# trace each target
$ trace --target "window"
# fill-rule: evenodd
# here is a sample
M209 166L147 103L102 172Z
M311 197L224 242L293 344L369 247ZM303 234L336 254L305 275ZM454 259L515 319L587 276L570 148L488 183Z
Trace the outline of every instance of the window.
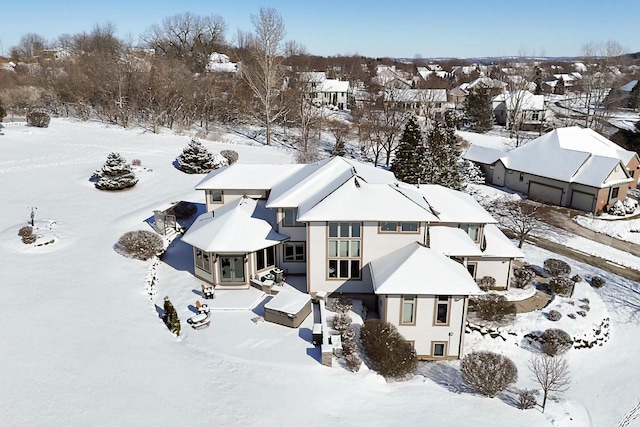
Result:
M380 222L379 224L379 228L381 232L397 232L398 223L396 222Z
M284 262L306 262L305 251L305 242L284 242Z
M331 222L328 226L329 235L328 240L328 278L355 278L359 279L361 276L360 268L361 262L361 224L345 222L343 223L337 223Z
M284 226L301 226L302 224L297 221L297 209L295 208L284 208L283 211L284 216L282 224Z
M474 242L478 242L479 240L479 225L475 224L460 224L459 228L463 229L471 238Z
M416 301L416 296L402 296L401 319L401 324L406 325L415 325Z
M406 233L419 233L419 226L418 222L379 222L379 233L395 233L399 232Z
M476 270L477 264L473 263L468 263L467 265L467 269L472 277L475 279L476 274Z
M521 172L519 176L519 181L522 182L524 181L524 173Z
M266 268L275 266L275 247L273 246L268 248L267 248L256 251L256 270L260 271L266 269Z
M539 112L535 111L532 114L532 120L537 121L539 120Z
M444 357L446 354L446 347L447 343L445 342L432 342L432 356L435 357Z
M223 194L222 190L212 190L210 194L211 198L211 203L223 203Z
M210 254L207 252L202 251L198 249L195 249L195 264L198 269L211 273Z
M619 194L619 187L614 187L616 188L612 188L611 194L611 198L617 198Z
M448 325L449 321L449 312L450 300L449 296L440 295L436 297L436 302L435 325Z
M401 231L404 232L418 232L419 226L417 222L402 222L401 225Z
M630 177L632 177L633 179L635 172L635 170L630 170Z

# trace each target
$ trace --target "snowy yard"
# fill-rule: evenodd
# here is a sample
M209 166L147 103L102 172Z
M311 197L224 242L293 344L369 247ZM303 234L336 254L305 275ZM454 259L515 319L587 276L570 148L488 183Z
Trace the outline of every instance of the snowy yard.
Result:
M578 216L573 219L580 225L591 230L608 235L615 238L633 243L640 244L640 218L636 217L631 219L599 219L592 216Z
M536 409L523 411L514 407L509 394L490 400L471 393L460 380L457 362L422 363L419 374L407 382L388 383L365 367L354 375L338 365L328 369L319 363L319 349L311 345L311 316L297 330L256 320L268 298L252 288L244 297L217 295L228 309L212 309L212 326L195 332L185 321L191 316L201 283L193 277L188 247L177 240L158 267L158 295L150 302L144 286L152 263L123 258L112 247L125 231L150 228L144 221L159 207L180 199L202 204L201 195L192 188L203 176L183 174L171 165L189 141L189 135L151 134L140 129L126 129L54 118L47 129L18 126L6 127L0 137L0 190L5 209L0 221L0 261L3 273L0 299L3 303L0 361L0 420L6 426L94 425L153 426L186 425L238 425L247 426L294 425L420 425L431 419L446 427L473 424L479 427L502 425L553 426L613 426L638 402L640 311L640 285L570 260L573 271L587 277L597 274L608 279L604 288L595 291L585 283L576 298L590 298L590 310L585 318L562 318L562 327L577 333L608 316L611 320L609 341L601 347L569 351L568 358L573 380L570 390L548 404L545 415ZM113 193L97 191L88 179L112 151L120 152L127 160L139 159L146 170L138 172L139 184L127 191ZM229 147L239 152L241 162L291 163L294 154L286 147L266 147L237 134L220 134L224 142L203 142L214 153ZM519 368L518 388L535 386L526 367L532 351L521 344L467 335L466 350L485 348L510 356ZM173 337L159 319L157 308L168 294L182 320L182 336ZM28 222L32 205L44 239L55 243L36 247L22 244L16 232ZM513 327L521 331L551 327L543 311L519 316ZM539 265L553 254L525 245L526 262ZM568 314L571 309L564 299L551 302Z

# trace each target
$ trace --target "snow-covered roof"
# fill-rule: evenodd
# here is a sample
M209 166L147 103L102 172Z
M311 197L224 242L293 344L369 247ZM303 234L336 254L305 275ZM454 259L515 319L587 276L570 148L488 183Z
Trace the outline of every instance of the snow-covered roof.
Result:
M264 201L258 201L244 197L218 208L216 211L201 214L183 236L182 241L206 252L248 253L273 246L289 238L274 231L276 219L274 211L265 208Z
M619 88L621 92L631 92L638 82L638 80L633 80L624 85Z
M481 256L482 252L477 244L471 240L470 236L463 229L445 226L433 226L429 228L429 246L441 253L448 256Z
M311 298L309 294L301 292L294 288L290 287L286 287L281 290L270 300L264 305L264 308L271 310L294 315L298 313L310 302Z
M485 250L481 253L483 257L512 258L524 258L524 253L513 244L502 232L495 224L486 224L483 233L486 244Z
M488 164L492 164L505 155L505 151L494 148L486 147L478 145L473 144L463 153L462 158L468 160L479 163Z
M432 210L441 222L448 223L477 224L495 223L496 221L473 197L468 194L441 186L432 184L422 185L418 187L402 184L399 189L406 188L421 193L428 202Z
M301 164L253 164L235 163L235 164L217 169L205 176L201 182L196 185L196 190L222 189L222 190L243 189L268 190L281 181L294 174L305 166Z
M385 101L406 102L420 102L424 103L431 102L447 102L447 96L446 89L389 89L384 93Z
M375 294L441 295L473 295L482 293L464 266L433 249L428 248L416 242L369 262Z
M527 90L519 90L506 94L500 94L493 98L493 101L498 102L505 102L506 108L511 111L517 107L521 110L544 110L544 95L535 95Z
M497 80L486 77L481 77L469 83L464 89L466 90L470 90L476 87L493 88L500 88L504 89L507 85L507 83Z
M415 203L401 192L396 190L395 186L386 184L370 184L354 176L314 206L305 211L299 209L297 218L301 221L399 221L414 222L437 221L436 217L419 204Z
M215 52L211 54L210 53L208 62L205 68L207 71L214 72L237 72L238 67L237 63L230 62L229 58L227 55Z
M322 82L322 87L321 85L320 91L325 92L349 92L349 81L343 81L335 79L327 79Z
M594 187L601 188L605 186L604 182L618 163L622 161L623 167L637 154L626 150L592 130L573 126L574 127L559 128L537 138L524 145L513 150L500 159L507 168L518 171L554 179L565 182L574 182Z

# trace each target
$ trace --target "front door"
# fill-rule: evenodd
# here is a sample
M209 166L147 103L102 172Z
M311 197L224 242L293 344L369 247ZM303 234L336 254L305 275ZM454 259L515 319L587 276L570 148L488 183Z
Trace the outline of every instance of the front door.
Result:
M245 282L244 256L220 256L220 274L221 282Z

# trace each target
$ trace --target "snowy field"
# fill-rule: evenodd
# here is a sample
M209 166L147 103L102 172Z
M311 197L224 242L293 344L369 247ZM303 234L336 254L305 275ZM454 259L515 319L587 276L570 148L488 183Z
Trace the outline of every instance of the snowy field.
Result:
M636 217L629 219L624 219L610 220L594 218L593 216L578 216L573 219L580 225L591 230L598 232L626 241L638 244L640 244L640 218Z
M596 274L606 277L608 284L597 292L587 287L593 309L586 318L594 320L607 314L611 320L611 338L602 348L569 351L568 357L573 380L571 389L548 403L546 415L537 410L516 410L507 392L502 398L488 399L472 394L460 381L456 362L421 364L419 375L407 382L389 383L364 367L353 375L338 365L328 369L319 363L319 351L310 344L310 318L297 330L255 320L265 300L248 290L246 308L212 311L212 327L199 331L192 331L184 321L191 314L200 284L191 274L189 261L184 262L185 247L176 241L158 268L158 296L151 302L143 289L151 263L127 259L114 252L113 245L125 231L149 228L145 221L159 207L181 199L203 204L202 195L192 189L202 176L183 174L171 165L189 141L189 136L151 134L139 129L126 130L101 124L54 119L48 129L19 126L5 127L0 138L0 194L5 207L0 223L0 299L3 303L3 325L0 334L0 426L182 426L263 426L326 425L381 426L438 424L445 426L614 426L638 402L640 374L640 285L569 260L575 271L586 277ZM97 191L88 179L112 151L120 152L127 160L141 159L140 182L130 190L113 193ZM285 148L264 147L248 139L224 134L220 137L234 145L204 142L214 153L228 147L239 152L241 162L291 163L294 154ZM525 366L533 351L519 344L469 336L466 351L483 347L512 356L520 371L517 387L535 386ZM16 233L27 221L34 205L37 224L55 243L38 247L23 245ZM170 296L183 323L181 338L173 337L158 318L155 304L161 305L163 295ZM520 316L515 325L523 329L551 327L541 312ZM539 265L552 254L525 245L526 262ZM639 419L629 425L640 426Z

